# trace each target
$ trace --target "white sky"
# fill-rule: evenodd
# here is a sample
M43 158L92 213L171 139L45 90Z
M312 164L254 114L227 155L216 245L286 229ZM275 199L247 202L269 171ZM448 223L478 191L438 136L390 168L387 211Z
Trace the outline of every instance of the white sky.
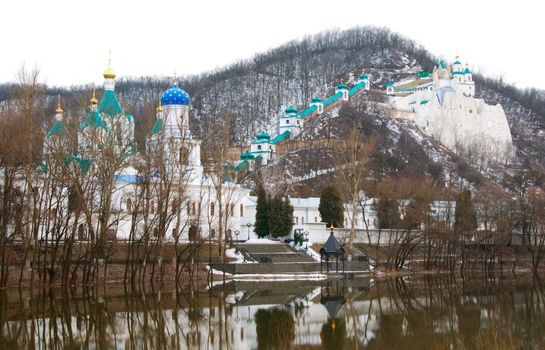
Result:
M0 40L2 49L0 59L0 82L14 81L17 71L23 62L31 66L36 65L40 68L42 80L51 85L78 85L92 82L101 83L103 71L107 64L108 50L112 48L112 66L118 76L167 75L186 75L210 70L253 55L292 40L333 28L345 29L359 25L386 26L422 44L434 54L452 59L458 52L463 63L468 62L473 69L489 75L500 76L520 87L536 87L545 90L545 75L542 62L545 56L544 23L545 6L540 0L497 1L461 0L434 1L384 0L315 0L311 1L293 0L252 1L232 0L184 0L152 1L100 0L90 1L68 0L19 0L3 2L0 6Z

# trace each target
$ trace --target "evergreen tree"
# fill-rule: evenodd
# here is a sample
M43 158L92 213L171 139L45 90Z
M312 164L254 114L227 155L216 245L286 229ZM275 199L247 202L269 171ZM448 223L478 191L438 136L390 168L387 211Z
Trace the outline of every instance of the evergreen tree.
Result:
M326 222L328 228L332 223L334 227L343 227L344 213L344 202L342 197L337 187L333 186L328 186L323 189L320 198L319 210L322 222Z
M282 237L288 235L291 231L293 227L293 208L287 199L285 201L278 195L270 199L269 224L270 234L274 237Z
M478 227L477 222L477 217L472 198L470 189L464 188L459 194L457 198L456 204L455 215L455 222L454 227L456 232L461 232L474 230Z
M256 214L254 231L259 238L265 238L269 233L269 223L270 201L264 188L261 182L257 189L257 195Z

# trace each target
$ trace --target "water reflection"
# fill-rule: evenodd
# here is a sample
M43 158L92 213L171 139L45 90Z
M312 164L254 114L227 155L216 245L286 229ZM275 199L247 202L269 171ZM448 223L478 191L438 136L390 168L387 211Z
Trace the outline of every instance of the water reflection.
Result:
M0 349L30 348L73 349L259 349L267 350L280 349L479 349L545 348L545 294L541 284L532 278L473 280L458 280L450 276L427 275L384 280L373 282L369 279L283 282L236 282L210 288L183 288L168 285L131 289L118 286L69 290L14 291L10 290L0 293Z

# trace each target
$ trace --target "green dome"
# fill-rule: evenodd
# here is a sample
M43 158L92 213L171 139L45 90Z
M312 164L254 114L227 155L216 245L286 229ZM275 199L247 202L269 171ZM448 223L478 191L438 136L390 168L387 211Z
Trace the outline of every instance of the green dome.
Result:
M454 62L453 65L461 65L461 62L457 60L457 61Z
M419 72L418 75L420 79L425 79L430 77L430 75L428 71L424 70L423 70Z
M269 140L270 138L270 137L267 132L264 131L260 133L255 137L259 140L260 139L265 139Z
M471 74L471 70L470 72L469 68L466 67L465 72L464 70L464 74Z
M388 87L393 87L394 85L392 81L393 80L388 80L387 84L385 85Z
M286 109L285 108L285 113L288 114L297 114L298 112L298 111L295 107L291 106Z
M243 160L253 160L255 158L253 154L252 154L248 151L247 151L242 154L241 153L240 159Z
M368 79L368 75L364 73L360 75L359 79L361 80Z

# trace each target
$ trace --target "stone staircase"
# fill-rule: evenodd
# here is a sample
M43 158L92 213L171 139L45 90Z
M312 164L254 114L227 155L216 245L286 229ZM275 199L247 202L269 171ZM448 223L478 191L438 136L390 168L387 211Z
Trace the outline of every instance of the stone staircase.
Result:
M240 244L237 249L242 253L247 260L262 263L300 263L302 262L311 263L315 262L313 258L303 253L296 250L292 247L283 243L276 244Z
M250 243L241 243L234 246L244 257L246 263L240 263L214 264L212 268L232 274L302 274L326 272L327 268L324 262L321 270L320 262L315 261L312 257L300 251L285 243L277 242L279 243L266 243L262 244ZM363 272L369 270L368 260L362 261L356 261L350 262L345 262L346 272L352 272L356 271ZM329 262L329 270L332 274L336 269L335 261ZM339 261L339 273L342 266Z

